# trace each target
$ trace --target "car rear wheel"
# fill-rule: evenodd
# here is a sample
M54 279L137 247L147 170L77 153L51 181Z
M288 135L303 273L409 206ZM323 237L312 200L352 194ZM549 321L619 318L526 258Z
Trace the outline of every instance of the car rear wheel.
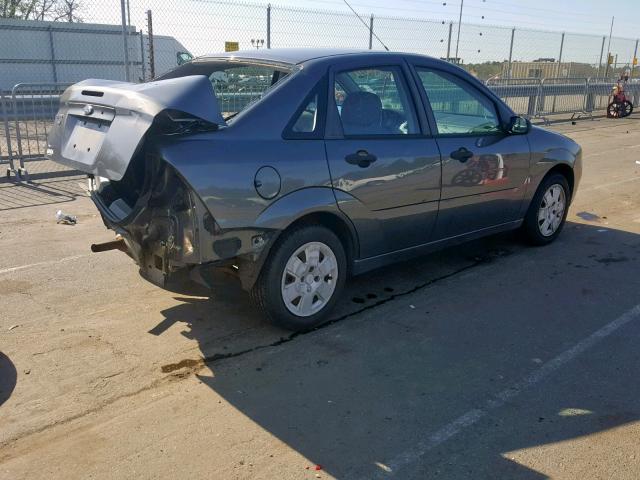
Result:
M560 234L565 222L569 205L570 193L568 183L564 175L556 173L549 176L542 181L529 207L522 229L527 240L534 245L544 245L552 242Z
M314 225L299 227L284 233L272 250L251 293L254 303L272 323L290 330L301 331L308 330L322 323L327 317L341 293L345 282L347 266L345 250L339 238L330 230L321 226Z

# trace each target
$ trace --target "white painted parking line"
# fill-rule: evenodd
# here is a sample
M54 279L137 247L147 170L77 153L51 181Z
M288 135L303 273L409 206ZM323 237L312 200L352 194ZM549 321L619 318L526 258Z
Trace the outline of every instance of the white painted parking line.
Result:
M630 310L546 363L526 377L484 402L483 408L475 409L469 411L430 435L410 449L385 462L374 462L381 469L378 473L378 478L388 478L397 475L399 471L416 463L429 451L455 436L465 429L475 424L492 410L501 407L528 388L538 383L567 363L594 346L620 328L632 321L640 319L640 305L637 305Z
M63 258L55 260L39 262L35 263L11 267L3 269L0 269L0 275L10 273L21 270L42 266L48 265L52 265L90 256L93 254L83 254Z

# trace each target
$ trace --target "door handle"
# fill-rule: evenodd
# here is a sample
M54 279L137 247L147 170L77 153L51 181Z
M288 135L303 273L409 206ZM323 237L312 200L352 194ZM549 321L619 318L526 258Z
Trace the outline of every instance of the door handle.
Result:
M349 154L345 156L345 161L350 164L357 165L362 168L368 167L369 165L377 160L376 156L367 152L366 150L359 150L355 153Z
M464 147L460 147L459 149L454 151L450 153L450 157L454 159L458 160L463 163L475 155L470 151Z

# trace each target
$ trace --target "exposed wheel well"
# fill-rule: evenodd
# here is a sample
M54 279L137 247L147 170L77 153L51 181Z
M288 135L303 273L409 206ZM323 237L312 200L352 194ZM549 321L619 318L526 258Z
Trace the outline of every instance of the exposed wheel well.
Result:
M562 174L566 179L569 185L570 191L570 198L574 197L573 196L574 188L574 173L571 167L565 164L558 164L550 169L545 176L545 178L552 174L557 173Z
M344 246L349 266L357 254L357 240L354 233L345 220L332 213L326 212L314 212L298 219L287 227L285 231L303 225L321 225L333 231L338 237Z

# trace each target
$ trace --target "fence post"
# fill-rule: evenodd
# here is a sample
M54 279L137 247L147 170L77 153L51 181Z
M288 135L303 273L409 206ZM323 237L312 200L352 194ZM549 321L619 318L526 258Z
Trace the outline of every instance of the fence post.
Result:
M57 72L55 54L53 34L51 25L47 27L48 32L50 52L50 57L51 61L52 73L53 82L57 84Z
M595 102L595 95L591 88L591 78L586 78L586 91L585 108L585 112L589 113L594 110ZM597 84L597 78L596 81Z
M596 77L597 79L599 76L600 70L601 70L603 54L604 52L604 48L606 40L606 36L603 36L601 50L600 55L597 72Z
M123 60L125 72L125 81L130 82L129 62L128 39L127 23L126 14L125 0L121 0L121 15L122 29L123 43L124 55Z
M449 24L448 41L447 48L447 52L446 57L447 61L450 61L450 52L451 46L452 34L453 22L450 22Z
M267 36L266 34L267 40L267 49L271 49L271 4L268 4L267 9Z
M556 78L560 77L560 68L562 60L563 47L564 43L565 34L563 31L561 38L561 42L559 54L558 58L558 62L556 72ZM555 113L556 102L557 96L554 94L553 96L552 109L551 113Z
M155 77L155 68L154 45L153 34L152 15L152 11L148 9L147 14L147 31L148 39L149 57L150 79L152 81Z
M140 34L140 52L142 80L144 83L146 80L146 69L144 51L144 34L142 29L141 28L139 32Z
M372 50L373 40L373 31L374 15L372 14L370 15L369 32L369 50Z
M23 157L22 142L19 119L17 103L18 103L18 97L16 96L16 92L23 84L17 84L12 88L11 93L12 109L14 117L14 121L16 136L18 159L20 163L20 167L23 168ZM29 146L29 142L27 142L27 146ZM24 107L24 101L23 103L23 109Z
M512 60L513 48L514 44L515 28L513 28L511 34L510 47L508 63L508 69L507 73L509 78L513 77L512 76L511 70L512 68Z
M538 98L541 90L540 85L540 79L537 79L538 84L534 94L529 96L527 107L527 115L530 117L536 117Z
M544 89L544 84L545 78L539 79L538 92L538 99L536 109L536 116L542 114L543 116L545 112L546 96Z

